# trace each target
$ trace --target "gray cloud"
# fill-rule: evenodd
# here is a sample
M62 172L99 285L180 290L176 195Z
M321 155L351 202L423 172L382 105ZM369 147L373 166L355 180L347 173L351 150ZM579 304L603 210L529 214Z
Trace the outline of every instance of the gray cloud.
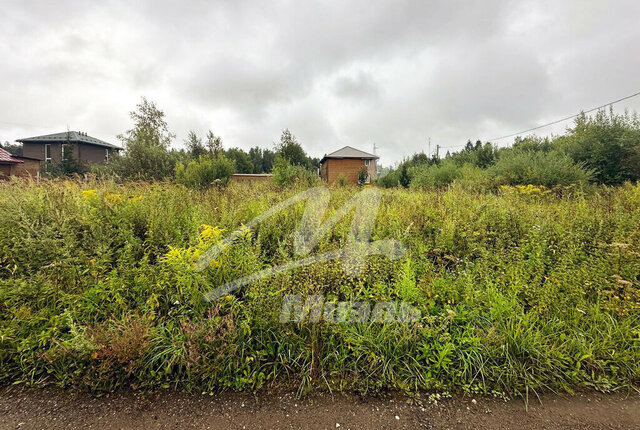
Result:
M376 100L380 94L380 88L370 73L360 70L354 74L345 74L336 79L334 85L334 92L338 97L355 99L356 100Z
M112 1L89 7L80 1L5 2L0 49L0 140L10 140L72 127L111 141L129 126L128 113L144 94L164 109L179 144L190 129L203 133L210 128L229 146L271 146L285 127L291 129L311 155L318 156L347 144L369 150L376 141L384 164L391 164L414 152L427 149L428 139L446 149L464 144L467 139L485 139L534 126L638 91L640 84L639 26L640 2L569 2L445 1L271 2L150 1L141 3ZM627 101L618 108L640 109L640 98ZM543 132L559 132L568 124L563 124Z

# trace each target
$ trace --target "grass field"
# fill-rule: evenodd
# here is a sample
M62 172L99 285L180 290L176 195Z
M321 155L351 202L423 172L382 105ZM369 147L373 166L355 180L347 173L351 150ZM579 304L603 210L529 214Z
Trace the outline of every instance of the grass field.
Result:
M194 191L168 183L119 185L111 182L82 184L64 180L40 184L0 183L0 383L54 384L93 390L172 387L209 392L222 389L255 390L269 384L296 388L302 393L315 388L373 393L387 389L414 390L429 389L522 395L537 389L572 390L588 386L605 391L632 385L640 380L640 186L565 188L551 191L534 187L503 187L496 191L477 193L455 186L443 190L385 189L371 240L397 239L408 248L405 257L393 262L382 256L370 256L365 272L353 278L344 274L340 261L320 263L265 279L209 304L202 296L213 287L293 258L292 236L305 208L302 202L280 213L245 234L203 272L194 271L193 262L213 243L299 190L265 184ZM387 324L280 323L278 319L284 294L322 294L338 300L408 301L422 311L420 322ZM347 217L321 240L314 254L340 248L351 225ZM359 188L331 188L331 208L335 211Z

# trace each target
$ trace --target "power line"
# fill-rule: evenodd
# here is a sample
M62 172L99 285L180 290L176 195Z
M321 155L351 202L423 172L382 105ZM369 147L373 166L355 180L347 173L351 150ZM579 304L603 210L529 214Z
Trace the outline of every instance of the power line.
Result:
M577 114L573 115L545 124L514 133L510 134L487 140L487 142L491 142L504 139L506 138L513 137L536 130L552 125L560 123L576 117L583 113L589 113L628 99L640 95L640 91L630 95L619 99L582 112Z
M49 128L53 128L49 126L31 124L15 122L4 121L0 121L0 124L4 124L8 125L24 127L37 128L43 128L41 129Z
M63 127L58 127L47 125L39 125L27 123L14 122L6 121L0 121L0 124L29 128L36 129L52 129L61 128ZM108 132L101 130L92 129L93 133L112 136L117 136L117 133ZM66 127L69 132L69 126L67 123Z

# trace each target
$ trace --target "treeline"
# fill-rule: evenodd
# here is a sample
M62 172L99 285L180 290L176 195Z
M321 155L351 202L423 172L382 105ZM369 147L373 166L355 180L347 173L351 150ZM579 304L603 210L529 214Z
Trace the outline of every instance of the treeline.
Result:
M153 103L144 98L130 114L134 127L118 137L123 144L124 152L105 166L96 167L95 172L101 174L114 175L122 179L171 180L195 188L203 188L215 183L225 184L233 173L273 173L282 176L282 171L294 171L294 177L283 178L283 184L301 178L306 180L318 166L319 159L309 157L295 137L288 129L284 130L279 141L274 146L273 150L254 147L247 152L237 147L225 149L221 138L210 131L203 138L191 130L184 142L185 148L177 150L170 147L175 137L169 130L164 113Z
M469 141L461 152L447 153L443 160L420 153L405 160L378 180L378 184L384 187L398 187L429 188L446 186L455 182L473 188L487 189L501 185L522 185L531 184L549 187L589 182L608 185L616 185L628 181L640 180L640 121L635 113L616 114L612 111L600 110L595 116L579 115L572 126L562 136L517 138L511 147L499 148L488 143Z

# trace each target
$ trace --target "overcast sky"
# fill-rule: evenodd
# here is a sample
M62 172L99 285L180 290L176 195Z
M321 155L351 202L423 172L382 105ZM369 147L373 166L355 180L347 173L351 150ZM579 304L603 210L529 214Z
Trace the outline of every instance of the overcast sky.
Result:
M271 147L285 127L291 129L309 154L318 157L347 145L370 152L375 141L383 165L392 164L417 151L428 151L428 139L446 150L476 139L485 140L548 122L640 91L640 1L602 2L401 1L269 2L261 1L143 2L3 1L0 31L0 141L77 129L115 144L115 136L130 127L129 113L144 95L165 111L170 128L178 135L174 146L180 146L189 129L204 135L208 129L221 136L225 147ZM616 105L616 110L640 109L640 96ZM569 123L539 131L543 134L563 131Z

